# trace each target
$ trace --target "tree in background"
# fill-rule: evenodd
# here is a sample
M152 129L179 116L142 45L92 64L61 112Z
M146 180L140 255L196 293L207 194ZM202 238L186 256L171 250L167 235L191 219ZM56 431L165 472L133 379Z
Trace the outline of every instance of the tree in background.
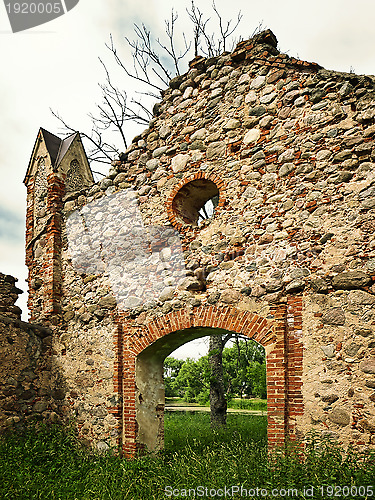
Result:
M223 348L221 360L223 375L221 381L223 394L225 401L236 396L266 399L267 395L266 386L266 375L265 352L262 346L252 341L238 340L230 347ZM171 357L166 358L164 366L164 377L167 396L176 396L181 397L187 402L205 404L209 401L212 406L212 377L213 373L210 364L210 353L197 360L188 359L184 361L175 359ZM213 425L222 425L222 421L217 422L214 420ZM210 339L220 339L220 336L211 336Z
M120 87L114 83L107 64L100 60L106 75L105 84L99 84L102 97L101 103L96 105L96 111L88 115L91 122L91 131L81 132L89 161L107 164L114 159L121 157L122 152L128 148L128 141L126 128L129 123L148 125L153 116L153 107L157 101L161 99L163 92L168 86L171 79L178 77L188 70L188 62L196 56L215 57L228 50L232 50L242 38L233 36L237 29L242 18L241 11L237 13L236 20L225 20L213 0L211 15L205 14L192 0L190 8L186 9L190 27L185 22L183 30L179 25L179 14L172 8L170 18L164 21L165 29L162 36L157 36L144 24L134 24L134 38L125 37L126 48L131 54L131 58L127 61L120 55L111 35L107 47L117 65L122 70L125 77ZM50 110L63 126L63 130L67 135L77 131L56 111ZM124 90L132 80L137 82L138 91L132 97ZM262 26L260 24L253 33L258 32Z
M187 403L197 403L204 404L208 401L210 389L210 373L208 360L208 356L204 356L196 361L188 358L188 359L181 362L183 363L175 379L172 384L174 391L174 395L181 396Z
M227 407L227 400L225 392L223 361L223 351L226 341L230 339L231 334L225 337L218 335L213 335L210 337L209 350L208 356L210 369L210 391L209 396L211 412L211 427L226 426Z
M245 396L250 397L258 397L264 399L266 398L266 376L265 353L263 347L255 342L236 339L234 346L223 349L224 383L228 399L236 395L241 398Z
M185 361L171 357L167 357L164 362L164 372L165 394L166 397L172 397L175 395L175 391L174 387L175 381Z
M248 396L257 397L263 399L267 399L266 374L266 364L264 363L261 364L257 362L249 364L246 375L246 380L248 381L248 385L245 390Z

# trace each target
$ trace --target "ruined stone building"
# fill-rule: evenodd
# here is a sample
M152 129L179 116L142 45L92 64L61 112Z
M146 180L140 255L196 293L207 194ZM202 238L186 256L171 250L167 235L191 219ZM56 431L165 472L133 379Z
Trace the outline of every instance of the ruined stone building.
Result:
M162 377L163 359L182 344L211 332L238 332L264 345L267 359L268 443L281 445L287 438L303 440L311 430L347 445L375 448L375 217L375 77L333 72L278 52L276 37L268 30L217 58L194 58L186 75L174 78L155 107L153 119L99 183L94 182L78 133L64 140L40 129L26 174L27 200L26 260L29 270L29 293L30 325L8 315L7 323L0 322L2 363L13 365L2 374L3 387L0 402L0 425L19 425L25 416L36 414L45 419L74 418L82 439L101 450L120 445L128 457L138 449L158 450L163 444L164 389ZM0 279L0 293L13 286L12 298L18 296L9 277ZM16 342L23 342L22 363L14 364ZM13 299L1 309L0 316L14 304Z

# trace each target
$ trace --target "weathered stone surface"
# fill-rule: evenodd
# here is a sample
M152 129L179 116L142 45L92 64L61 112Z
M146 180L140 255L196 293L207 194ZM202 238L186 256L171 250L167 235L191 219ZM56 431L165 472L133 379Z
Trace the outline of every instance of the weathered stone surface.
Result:
M207 298L209 304L216 304L220 298L220 293L218 292L213 292L208 296L208 300Z
M330 421L336 424L341 426L345 426L349 424L350 422L350 417L349 413L345 410L341 408L336 407L329 413L328 417Z
M100 183L100 189L105 190L109 187L113 185L113 181L110 179L103 179Z
M360 369L365 373L371 374L375 374L375 358L370 358L365 360L360 363Z
M260 76L253 79L253 80L250 86L250 88L255 89L260 89L265 84L266 78L265 76Z
M286 285L285 289L287 293L293 293L300 292L304 289L305 285L305 281L301 279L296 279Z
M321 346L321 348L322 350L326 357L330 358L334 357L335 353L335 345L329 344L331 345Z
M260 237L258 243L260 245L262 245L270 243L273 241L274 237L272 234L265 234L261 236Z
M67 311L64 315L64 321L69 321L74 318L75 314L73 311Z
M156 170L156 169L159 165L159 160L156 158L154 158L147 161L146 166L147 170L152 171ZM115 180L116 182L116 179Z
M255 128L250 130L245 134L245 135L243 140L244 144L248 144L256 142L260 137L260 130Z
M142 304L144 302L142 297L138 297L134 295L129 295L126 300L126 304L129 309L135 308Z
M155 149L152 154L153 158L158 158L164 154L168 149L168 147L166 146L162 146L160 147Z
M224 156L226 148L225 142L219 141L210 144L207 149L206 156L207 154L207 159L211 159L218 158Z
M115 297L111 295L107 295L107 296L101 298L98 303L99 307L103 308L112 309L117 306L117 301Z
M354 290L349 292L348 297L348 303L354 306L363 305L371 305L375 303L375 296L364 291L360 290Z
M239 291L230 289L223 291L220 298L221 301L228 304L233 304L237 302L240 298L241 295Z
M311 286L315 292L320 293L327 293L328 291L328 285L326 281L322 278L316 278L311 281Z
M371 282L371 278L365 273L361 271L350 271L348 272L344 272L337 275L332 278L332 284L335 289L348 290L359 288L366 286Z
M223 126L223 130L232 130L240 127L241 126L241 122L239 120L235 119L229 119Z
M344 325L345 323L345 314L343 309L339 307L329 308L322 316L322 321L324 324L333 325Z
M361 346L360 344L353 342L352 343L344 347L344 351L348 356L352 357L356 355Z
M78 375L77 376L74 381L75 381L76 385L79 387L85 388L92 387L96 384L91 376L84 373L82 373Z
M283 288L283 284L282 280L272 280L264 285L267 292L274 292L282 289Z
M284 78L286 74L285 70L283 69L279 69L281 70L273 71L267 78L267 83L270 84L277 82L279 80Z
M180 287L183 289L194 291L198 291L203 290L204 286L201 281L200 281L195 278L191 277L187 277L181 284Z
M171 165L173 172L177 173L178 172L183 171L186 166L186 165L190 158L189 155L181 154L177 154L172 160Z
M373 434L375 433L375 421L369 422L368 419L363 418L358 421L358 426L364 430Z
M321 398L323 402L327 402L327 403L331 404L335 402L339 399L339 396L335 394L329 394L331 395L326 395Z
M265 114L267 111L266 107L261 105L257 105L259 106L255 106L249 109L249 116L252 116L259 117Z
M279 176L282 177L286 176L291 173L294 169L295 167L293 163L286 163L280 168L279 172Z
M369 328L356 328L355 327L354 332L356 335L360 335L364 337L369 337L373 335L373 330Z
M48 407L48 403L43 401L39 401L35 403L32 408L32 411L37 413L41 413L47 409Z
M172 300L174 296L174 288L172 287L166 287L162 292L159 297L159 300L163 302L167 301L168 300Z

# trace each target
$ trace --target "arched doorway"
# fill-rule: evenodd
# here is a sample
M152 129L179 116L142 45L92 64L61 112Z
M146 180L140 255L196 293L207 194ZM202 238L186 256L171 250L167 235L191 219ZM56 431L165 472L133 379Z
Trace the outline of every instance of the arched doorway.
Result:
M136 362L136 418L138 426L137 442L139 447L154 451L157 451L163 448L164 434L164 419L165 397L163 374L164 359L168 356L177 348L192 340L210 335L219 335L224 337L229 333L234 333L217 328L213 329L206 327L192 327L183 331L175 332L161 338L142 351L137 357Z
M283 444L287 435L294 439L296 414L301 411L302 399L301 384L298 379L302 364L302 350L295 337L289 339L288 335L291 322L287 315L287 304L272 304L267 318L229 306L202 306L189 310L174 311L161 317L149 317L123 322L122 359L122 382L123 404L122 412L123 430L122 448L125 456L133 456L139 451L146 448L151 451L161 449L163 441L164 388L162 375L164 358L172 351L190 340L207 335L207 329L216 329L217 333L230 332L240 333L262 344L266 349L268 409L268 445ZM288 357L294 370L288 371Z

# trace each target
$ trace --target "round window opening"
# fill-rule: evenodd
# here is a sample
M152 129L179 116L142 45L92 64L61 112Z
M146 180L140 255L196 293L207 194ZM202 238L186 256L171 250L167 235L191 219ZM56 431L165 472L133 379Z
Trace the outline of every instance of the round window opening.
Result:
M172 208L176 218L181 222L195 226L200 226L204 221L213 217L216 208L219 202L219 190L215 183L206 179L199 179L187 183L179 190L174 199L172 204Z

